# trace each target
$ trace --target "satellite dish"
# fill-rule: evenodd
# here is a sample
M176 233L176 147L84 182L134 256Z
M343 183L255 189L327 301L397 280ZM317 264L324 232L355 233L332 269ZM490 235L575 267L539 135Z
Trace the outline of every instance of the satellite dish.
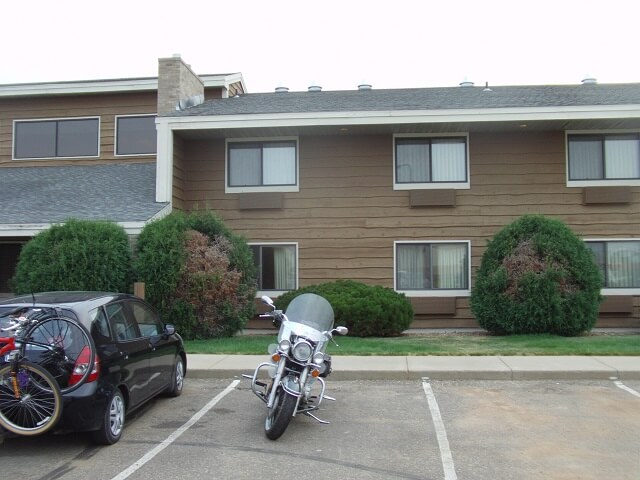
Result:
M204 102L204 95L195 95L182 99L178 100L177 110L183 110L200 104Z

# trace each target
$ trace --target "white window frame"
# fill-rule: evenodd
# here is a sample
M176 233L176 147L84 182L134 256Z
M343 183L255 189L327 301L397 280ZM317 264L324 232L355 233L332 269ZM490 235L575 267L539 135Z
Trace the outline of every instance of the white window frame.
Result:
M393 134L393 190L400 190L435 189L470 189L470 153L469 136L468 132L461 132L457 133L447 133L437 134L433 133L427 134ZM413 139L428 138L433 139L446 138L448 137L464 137L466 154L465 162L466 174L466 181L462 182L435 182L413 183L398 183L396 177L396 139L400 139L413 138Z
M469 297L471 294L471 240L428 240L402 240L394 241L393 250L393 268L394 290L409 297ZM467 281L468 289L442 289L408 290L399 290L397 283L397 246L407 244L464 244L467 246L468 260Z
M236 138L229 138L225 140L225 193L245 193L268 192L299 192L299 161L300 157L299 150L299 137L294 136L288 137L274 137ZM295 142L296 157L295 160L295 185L277 185L273 186L269 185L261 186L247 186L233 187L229 185L230 181L229 162L229 145L241 143L256 143L291 142Z
M121 154L118 154L117 150L118 144L118 134L119 136L118 120L121 118L144 117L153 117L154 119L158 118L156 113L148 113L146 114L137 114L119 115L115 115L114 120L114 138L113 151L115 157L128 157L151 156L156 156L157 152L157 126L156 129L156 138L155 142L156 148L156 152L150 153Z
M101 116L84 116L82 117L59 117L49 118L27 119L13 119L12 144L12 159L18 161L47 160L69 159L86 158L100 158L101 128ZM98 120L96 155L89 155L73 156L69 157L65 156L39 157L16 157L16 135L17 125L21 123L40 122L47 122L74 121L77 120Z
M618 129L616 130L585 130L565 131L565 160L566 182L567 187L586 187L609 186L640 186L640 179L619 179L611 180L607 179L597 180L570 180L569 147L569 135L605 135L628 134L640 134L640 131L625 129L627 130Z
M606 296L625 295L640 295L640 288L611 288L603 287L601 290L601 294ZM583 238L584 243L591 242L605 242L609 243L618 242L640 242L640 238Z
M293 246L295 249L295 260L296 264L294 284L294 290L298 289L299 283L299 242L281 241L283 242L247 242L248 246L272 247L279 246ZM276 297L293 290L258 290L256 293L256 298L260 298L264 295L271 297Z

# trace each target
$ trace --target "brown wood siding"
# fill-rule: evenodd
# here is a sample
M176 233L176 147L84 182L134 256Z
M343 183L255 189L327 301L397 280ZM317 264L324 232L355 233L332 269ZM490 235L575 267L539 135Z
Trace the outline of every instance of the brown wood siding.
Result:
M184 163L185 163L184 141L179 137L174 135L173 144L173 176L172 199L172 205L175 210L183 211L185 207L184 205L185 195L184 191L185 175Z
M94 94L70 96L41 96L25 98L0 98L0 166L28 166L89 164L155 161L155 155L123 157L116 157L114 151L115 115L146 114L156 114L157 102L155 92L137 92L135 93ZM100 147L99 158L50 159L34 160L12 160L13 128L14 120L65 118L68 117L100 117Z
M632 187L632 203L611 205L583 205L583 189L566 187L564 131L552 132L490 133L469 133L471 188L456 191L456 206L410 208L407 191L393 191L393 140L391 135L351 136L303 136L299 138L300 192L283 194L283 210L238 210L238 194L224 194L224 140L190 140L185 147L184 170L184 188L185 208L211 208L219 214L233 230L244 235L252 242L299 242L299 286L341 279L352 279L370 284L393 287L393 245L395 240L471 240L472 276L479 265L488 240L507 224L524 214L539 213L563 220L581 237L640 238L640 188ZM415 326L448 327L475 327L477 323L470 311L468 298L457 297L455 315L416 315ZM622 324L640 323L639 300L634 297L634 313L619 320Z

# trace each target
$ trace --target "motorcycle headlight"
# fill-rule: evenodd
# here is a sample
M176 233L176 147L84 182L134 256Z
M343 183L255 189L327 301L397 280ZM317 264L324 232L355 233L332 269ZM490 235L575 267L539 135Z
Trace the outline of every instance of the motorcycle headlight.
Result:
M313 347L309 342L305 340L301 340L296 343L293 348L292 352L293 356L297 361L301 362L305 362L310 359L313 352Z
M325 359L324 353L320 352L319 352L313 355L313 363L316 365L321 365L324 363Z
M285 339L281 340L278 346L278 349L282 352L286 354L288 353L291 347L291 342L288 340Z

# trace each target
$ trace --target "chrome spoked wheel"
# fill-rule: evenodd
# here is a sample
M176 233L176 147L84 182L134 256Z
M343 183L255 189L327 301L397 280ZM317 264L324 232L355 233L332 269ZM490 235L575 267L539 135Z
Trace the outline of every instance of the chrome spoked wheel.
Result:
M62 415L62 398L57 383L49 373L38 365L24 361L16 368L11 364L6 364L0 368L0 426L19 435L31 436L45 433L54 427Z

